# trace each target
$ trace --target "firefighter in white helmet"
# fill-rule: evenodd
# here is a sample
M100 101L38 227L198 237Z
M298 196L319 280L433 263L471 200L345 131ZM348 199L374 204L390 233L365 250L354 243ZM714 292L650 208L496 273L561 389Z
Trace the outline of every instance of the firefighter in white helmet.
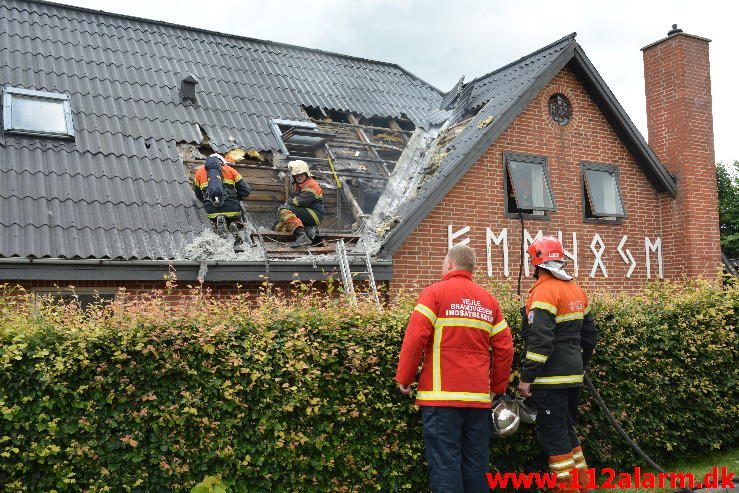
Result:
M324 213L323 198L323 192L317 181L313 178L307 163L301 160L294 160L287 165L293 180L293 188L289 195L287 202L278 209L279 219L275 226L276 231L287 231L293 233L295 241L290 245L296 248L310 245L315 234L316 228L320 223Z

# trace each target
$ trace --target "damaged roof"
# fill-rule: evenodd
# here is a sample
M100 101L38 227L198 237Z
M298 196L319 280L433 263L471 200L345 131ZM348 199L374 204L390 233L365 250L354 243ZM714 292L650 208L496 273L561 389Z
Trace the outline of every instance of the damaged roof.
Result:
M391 256L429 213L446 195L487 149L555 75L567 66L571 68L634 156L639 165L656 190L675 196L677 191L675 180L656 156L591 63L575 39L575 32L522 58L467 84L458 83L442 100L442 107L430 116L430 123L453 125L467 112L480 108L461 132L443 149L435 150L447 153L439 165L438 171L424 184L422 190L401 207L397 225L384 238L380 253L383 257Z
M69 94L76 133L73 141L0 133L0 257L131 259L175 259L179 249L209 224L193 194L176 146L180 142L199 144L206 134L213 148L220 151L236 146L266 151L280 149L270 128L270 119L307 120L300 106L315 106L371 116L406 117L419 126L437 109L443 96L437 89L396 65L326 52L40 1L4 0L0 5L0 76L3 86ZM195 103L181 99L180 82L191 74L198 80Z

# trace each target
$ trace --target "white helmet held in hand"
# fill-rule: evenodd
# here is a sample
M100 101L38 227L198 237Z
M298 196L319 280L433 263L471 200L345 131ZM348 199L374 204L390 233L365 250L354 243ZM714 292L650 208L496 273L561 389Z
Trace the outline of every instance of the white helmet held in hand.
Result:
M506 395L495 403L492 409L492 421L493 435L499 437L504 437L512 435L518 429L520 422L520 418L517 412L518 407L516 401Z

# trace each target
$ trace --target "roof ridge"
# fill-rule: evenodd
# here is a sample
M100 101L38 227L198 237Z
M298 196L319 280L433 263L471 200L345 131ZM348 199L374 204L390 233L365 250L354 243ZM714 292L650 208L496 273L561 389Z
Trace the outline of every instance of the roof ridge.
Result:
M570 41L575 40L577 33L573 32L543 47L538 49L507 64L483 75L477 77L465 85L472 84L478 81L493 75L520 63L524 60L532 57L537 54L547 50L565 41Z
M65 9L74 10L87 13L140 22L202 33L255 42L264 43L289 48L339 57L358 61L371 63L394 67L400 70L410 77L428 86L443 95L443 91L432 85L396 63L388 62L339 53L321 49L308 47L287 43L255 38L212 30L140 17L77 6L62 3L58 3L45 0L21 0L25 2L45 5Z

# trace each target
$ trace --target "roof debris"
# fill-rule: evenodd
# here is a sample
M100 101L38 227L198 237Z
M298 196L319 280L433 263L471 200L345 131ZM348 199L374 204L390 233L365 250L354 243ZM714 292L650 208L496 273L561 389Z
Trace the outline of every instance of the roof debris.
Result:
M477 128L480 129L484 128L491 124L494 120L494 116L491 115L481 120L477 123Z
M264 261L264 256L260 247L247 247L245 251L238 253L234 252L234 239L231 237L221 237L210 229L206 229L189 244L184 247L179 256L179 260L206 261L237 261L241 262L256 261Z

